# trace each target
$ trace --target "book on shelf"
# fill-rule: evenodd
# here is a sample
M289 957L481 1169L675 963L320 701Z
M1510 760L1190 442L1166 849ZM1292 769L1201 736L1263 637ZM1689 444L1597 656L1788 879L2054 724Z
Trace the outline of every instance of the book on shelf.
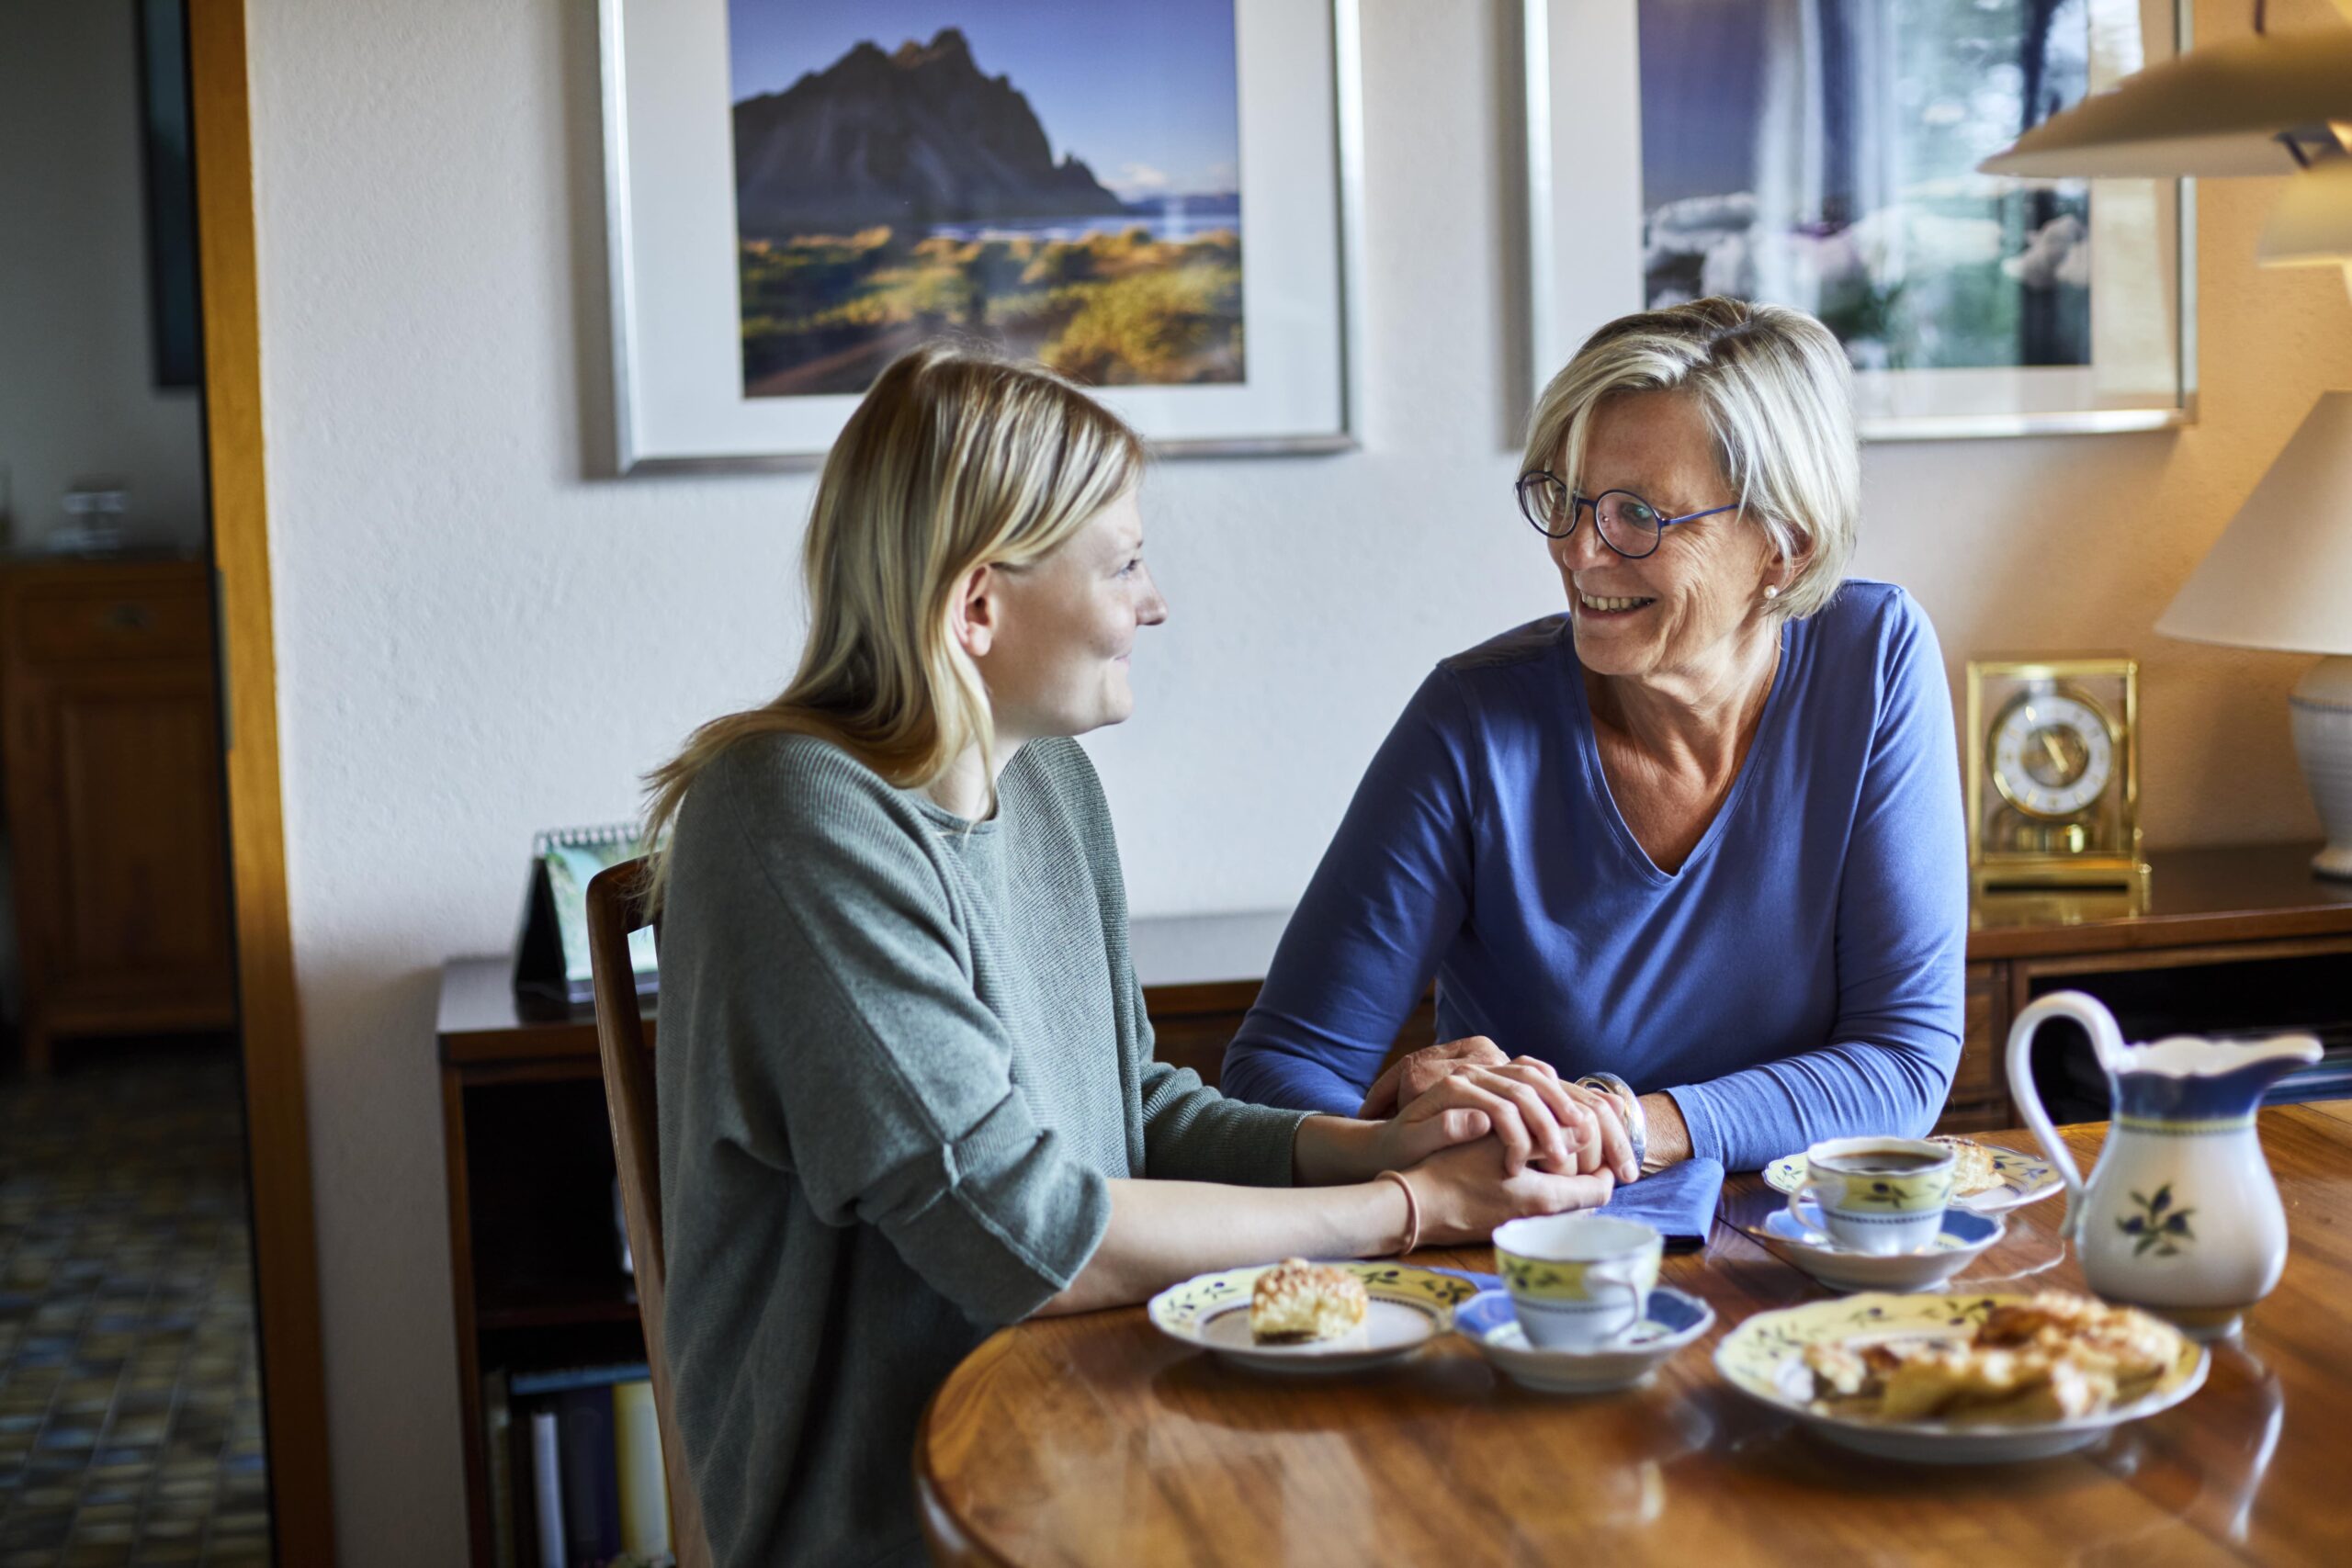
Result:
M541 1568L655 1568L673 1562L666 1482L649 1370L643 1361L491 1373L485 1380L484 1416L495 1466L515 1439L496 1429L496 1422L529 1435L514 1463L517 1484L527 1475L531 1506L516 1505L503 1529L498 1559Z
M537 1568L570 1568L562 1493L559 1413L552 1408L532 1412L530 1422L533 1442L534 1509Z
M609 1562L620 1553L617 1461L614 1438L611 1385L571 1388L553 1396L560 1413L562 1494L567 1539L574 1559L600 1564Z
M647 1561L671 1551L671 1527L656 1407L649 1378L615 1385L613 1395L621 1541L624 1551Z
M543 1370L512 1373L509 1380L510 1396L516 1401L581 1389L598 1388L608 1390L616 1384L650 1378L650 1370L646 1362L637 1361Z
M493 1568L518 1568L514 1501L513 1436L507 1378L503 1371L492 1371L483 1378L484 1449L489 1474L492 1539Z

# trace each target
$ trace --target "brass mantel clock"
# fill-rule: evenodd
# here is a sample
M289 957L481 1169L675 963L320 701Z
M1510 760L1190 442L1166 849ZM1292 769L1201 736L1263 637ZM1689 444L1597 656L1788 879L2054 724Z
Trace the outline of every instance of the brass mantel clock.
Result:
M1966 781L1971 873L1978 893L2103 888L2132 893L2146 885L2138 815L2136 661L2121 657L1971 661L1968 666Z

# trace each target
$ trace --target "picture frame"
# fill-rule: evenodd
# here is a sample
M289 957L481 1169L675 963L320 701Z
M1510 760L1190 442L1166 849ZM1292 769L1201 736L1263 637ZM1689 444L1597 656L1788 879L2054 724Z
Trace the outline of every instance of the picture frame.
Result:
M570 1007L594 1001L594 981L586 902L589 884L602 872L645 854L647 847L634 822L546 830L534 835L522 917L514 946L513 981L517 996ZM654 928L647 925L629 933L628 946L636 989L640 996L655 995L660 984Z
M159 389L178 390L199 389L203 378L188 73L186 0L135 0L142 177L154 383Z
M1973 86L2002 71L1977 72L1967 93L1939 82L1935 40L1895 37L1903 7L1849 10L1848 54L1820 54L1821 19L1839 0L1760 0L1695 18L1711 0L1522 0L1532 370L1536 395L1591 331L1611 319L1701 292L1726 292L1808 309L1838 331L1854 366L1857 414L1864 440L1927 440L2157 430L2192 423L2196 415L2195 194L2192 181L2003 182L1973 167L2018 131L1998 124ZM2082 35L2067 40L2068 80L2091 90L2189 47L2186 0L2075 0L2056 14ZM1674 116L1644 103L1643 31L1691 47L1656 50L1657 76L1678 85ZM1833 108L1826 83L1850 79L1870 86L1843 89ZM1733 189L1743 160L1754 169L1753 190ZM1946 14L2002 17L1998 3ZM2053 87L2037 99L2064 107ZM1729 17L1755 36L1724 30Z
M620 475L814 468L888 354L926 336L996 338L1013 357L1037 355L1037 338L1009 314L1037 300L978 283L938 316L932 297L882 291L944 255L976 275L1019 245L1110 242L978 213L900 207L899 220L876 221L849 180L769 202L756 172L739 180L736 152L751 95L739 98L743 57L730 56L730 12L763 0L600 0L616 471ZM1235 0L1231 103L1239 299L1223 296L1230 350L1103 376L1069 368L1069 326L1044 355L1134 425L1159 457L1252 456L1353 450L1360 423L1363 145L1358 0ZM827 265L846 257L854 282L811 269L794 275L844 292L783 318L764 310L765 265L790 247L824 245ZM896 311L891 336L870 333L829 359L797 346L854 315ZM1022 90L986 25L958 26L980 78ZM804 62L786 62L762 90L778 96L850 62L830 44ZM948 0L940 6L893 6L893 17L940 11L988 19L1019 12L1021 0ZM1104 178L1152 173L1119 154L1056 142L1063 164L1104 163ZM901 265L857 274L855 252L879 227ZM1184 245L1146 213L1128 235L1168 251ZM1023 96L1051 142L1053 102L1035 80ZM868 62L941 44L878 38ZM1132 73L1149 69L1148 56L1129 70L1098 72L1150 102ZM838 188L838 222L804 216ZM773 232L787 210L808 234ZM859 7L836 0L825 16L856 17Z

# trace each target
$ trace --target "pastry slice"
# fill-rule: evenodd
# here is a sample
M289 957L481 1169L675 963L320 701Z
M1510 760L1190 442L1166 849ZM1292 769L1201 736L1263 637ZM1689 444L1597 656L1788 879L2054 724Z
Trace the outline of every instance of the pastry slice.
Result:
M1368 1296L1362 1280L1346 1269L1292 1258L1261 1272L1254 1282L1250 1311L1250 1325L1254 1339L1261 1343L1295 1343L1337 1338L1363 1325L1368 1309Z
M1992 1149L1964 1138L1945 1134L1932 1136L1928 1141L1951 1149L1954 1156L1954 1174L1953 1197L1966 1196L2001 1187L2003 1179L1996 1171Z
M1971 1425L2036 1425L2080 1419L2097 1414L2111 1405L2117 1390L2112 1380L2064 1359L2022 1358L2030 1368L2029 1374L2013 1378L2011 1391L2003 1395L1985 1386L1971 1390L1946 1411L1946 1419ZM2007 1354L1996 1351L1984 1353L1993 1357Z

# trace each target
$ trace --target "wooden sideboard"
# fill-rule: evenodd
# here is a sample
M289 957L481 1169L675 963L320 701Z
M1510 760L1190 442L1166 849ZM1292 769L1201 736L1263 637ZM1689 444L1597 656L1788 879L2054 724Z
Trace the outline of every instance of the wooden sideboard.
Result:
M227 1029L236 1021L209 569L200 560L126 560L17 563L0 569L0 714L5 716L5 794L24 995L22 1034L28 1070L44 1072L58 1036Z
M523 1010L511 990L507 959L454 959L443 971L438 1027L455 1317L465 1422L462 1437L475 1562L492 1562L490 1488L481 1407L483 1372L641 1359L635 1299L617 1259L610 1197L614 1163L589 1009ZM2082 988L2105 999L2134 1040L2170 1031L2315 1030L2332 1056L2281 1093L2344 1094L2352 1076L2352 886L2312 876L2308 844L2155 852L2148 906L2137 912L2091 901L1979 902L1968 942L1966 1041L1941 1127L1961 1132L2013 1125L2000 1059L2011 1017L2032 998L2058 988ZM1135 949L1159 1055L1216 1080L1226 1043L1253 998L1283 920L1279 914L1136 922ZM2104 1117L2103 1100L2084 1113L2059 1025L2037 1046L2036 1078L2061 1121ZM1399 1049L1429 1043L1434 1023L1426 1001L1399 1035Z

